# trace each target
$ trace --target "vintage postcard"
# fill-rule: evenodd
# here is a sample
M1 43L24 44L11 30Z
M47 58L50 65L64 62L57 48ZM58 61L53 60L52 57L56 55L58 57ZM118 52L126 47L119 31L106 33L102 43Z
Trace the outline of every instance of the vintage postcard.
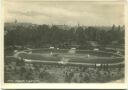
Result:
M2 0L3 10L3 47L3 65L1 65L3 68L3 88L9 89L10 88L66 88L125 88L126 80L126 52L125 54L126 46L126 36L125 11L125 7L126 1L120 0L114 0L110 1L106 0L105 1L101 0L90 1L84 0L83 1L73 0L68 1L64 0L15 0Z

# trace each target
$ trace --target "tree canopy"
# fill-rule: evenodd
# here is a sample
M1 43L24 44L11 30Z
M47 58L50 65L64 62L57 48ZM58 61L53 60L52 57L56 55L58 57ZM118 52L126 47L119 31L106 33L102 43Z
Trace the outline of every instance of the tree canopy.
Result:
M11 46L18 45L24 46L27 45L31 45L35 47L40 47L48 45L56 45L60 46L65 44L69 44L70 45L75 42L78 45L84 46L88 41L95 41L101 45L106 45L110 44L115 41L118 45L123 44L124 44L124 27L120 26L116 26L114 25L110 27L105 26L107 27L87 26L79 26L75 27L66 25L65 26L70 28L66 29L62 27L58 27L58 25L35 25L31 24L27 25L23 24L25 25L18 23L20 24L9 24L9 25L5 23L5 28L4 26L5 32L4 38L5 40L5 46L8 46L13 45Z

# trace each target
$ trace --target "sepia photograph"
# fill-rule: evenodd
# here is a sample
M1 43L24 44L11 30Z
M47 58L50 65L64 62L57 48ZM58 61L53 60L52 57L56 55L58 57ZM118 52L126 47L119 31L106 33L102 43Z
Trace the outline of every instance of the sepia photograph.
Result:
M82 83L86 84L89 83L125 83L125 17L124 13L125 11L125 7L124 1L119 0L111 1L75 1L71 0L69 1L35 0L4 0L4 83Z

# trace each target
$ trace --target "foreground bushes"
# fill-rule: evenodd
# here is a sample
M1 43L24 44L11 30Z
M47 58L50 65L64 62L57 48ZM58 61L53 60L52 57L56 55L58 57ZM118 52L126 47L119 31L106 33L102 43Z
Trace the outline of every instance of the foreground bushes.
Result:
M53 65L43 64L28 64L26 63L21 65L17 65L13 63L7 63L9 64L5 65L5 82L32 82L30 83L39 82L58 83L98 83L109 82L114 80L118 80L119 79L124 78L124 68L109 68L104 70L103 68L94 68L83 66L75 66L52 64Z

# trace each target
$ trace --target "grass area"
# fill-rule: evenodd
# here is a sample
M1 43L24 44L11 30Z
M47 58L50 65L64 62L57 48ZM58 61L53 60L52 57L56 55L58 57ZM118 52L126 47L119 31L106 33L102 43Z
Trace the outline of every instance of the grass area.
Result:
M83 63L100 63L104 64L107 63L105 64L109 63L107 64L115 63L119 63L124 61L124 58L118 56L118 55L110 53L106 53L102 51L96 51L86 50L76 51L76 54L70 54L69 55L68 50L53 50L46 49L42 50L33 50L33 53L31 54L24 53L20 53L19 56L26 59L36 60L45 61L57 61L57 62L62 60L62 58L68 58L68 62ZM53 53L53 55L50 55L51 50ZM87 55L89 54L90 56L88 57Z
M98 58L94 58L88 59L90 58L83 59L85 58L81 58L77 59L79 58L73 59L72 59L68 62L72 62L85 63L95 63L106 64L119 63L123 61L123 59L116 59L118 58L112 59L108 57L109 58L105 57L100 57Z
M58 57L49 56L44 54L35 54L37 53L30 54L20 53L19 56L25 59L39 60L50 61L60 61L60 58Z

